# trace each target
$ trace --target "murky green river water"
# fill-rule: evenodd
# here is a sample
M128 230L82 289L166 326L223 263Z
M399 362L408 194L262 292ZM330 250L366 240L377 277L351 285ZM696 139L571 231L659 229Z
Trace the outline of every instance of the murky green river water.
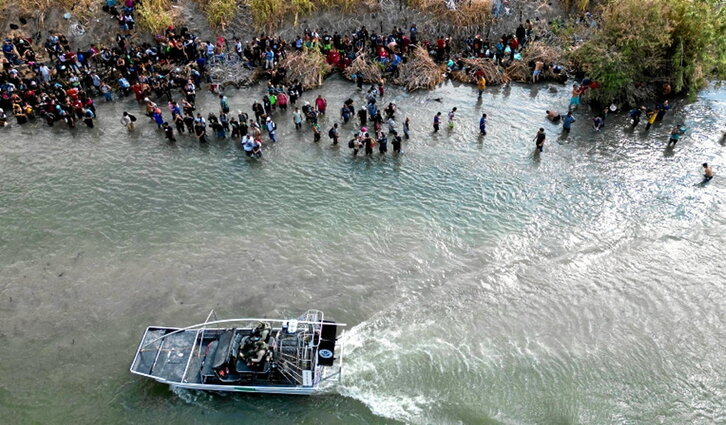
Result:
M472 87L448 85L433 92L408 94L391 89L387 94L412 121L412 137L399 157L352 158L347 146L331 147L325 133L335 117L326 119L322 143L314 145L311 133L295 133L289 116L277 115L280 142L266 149L263 161L251 161L228 141L214 141L205 148L184 136L171 147L145 118L130 136L117 120L127 104L101 104L97 129L46 128L36 124L0 129L0 422L11 424L610 424L713 424L726 422L726 277L726 224L724 146L726 91L706 90L696 103L676 102L674 110L648 133L629 130L623 116L610 117L603 133L593 133L584 107L569 137L544 119L544 109L565 109L569 98L566 87L490 88L479 103ZM328 394L311 398L214 395L177 390L132 376L127 370L144 328L152 323L179 326L202 321L211 308L221 317L295 316L311 307L350 325L344 382ZM350 95L360 107L362 98L351 84L332 79L323 90L333 111ZM455 105L460 111L458 128L432 136L429 123L434 111L446 112ZM691 130L675 149L665 149L670 126L683 120ZM233 110L248 110L259 88L229 93ZM550 135L543 155L532 155L534 133L542 125ZM709 185L699 186L702 161L714 163L717 175ZM483 111L489 115L489 135L480 140L476 121ZM208 111L217 109L216 100L208 92L201 101Z

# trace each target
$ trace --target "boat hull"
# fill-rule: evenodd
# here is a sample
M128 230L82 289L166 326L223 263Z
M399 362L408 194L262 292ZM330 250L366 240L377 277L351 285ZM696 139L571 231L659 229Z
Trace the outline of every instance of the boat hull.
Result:
M222 385L196 384L183 383L183 384L176 383L168 384L173 388L180 388L192 390L197 390L215 392L253 393L266 394L295 395L312 395L318 393L317 389L313 387L284 387L262 386L244 386ZM157 380L159 383L164 381Z

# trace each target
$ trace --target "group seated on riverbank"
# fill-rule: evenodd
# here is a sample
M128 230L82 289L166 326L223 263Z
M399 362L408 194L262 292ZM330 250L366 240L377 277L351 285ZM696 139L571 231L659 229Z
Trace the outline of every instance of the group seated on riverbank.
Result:
M218 71L236 62L251 71L242 83L252 83L257 77L268 79L273 92L294 100L307 90L321 83L323 75L333 69L345 70L357 63L364 66L355 72L342 72L361 87L364 81L382 85L385 79L413 90L421 87L430 88L442 81L441 76L445 75L469 82L478 82L484 77L491 85L511 81L504 67L518 64L520 70L538 67L540 61L527 65L523 49L545 31L541 23L525 22L512 34L503 34L495 43L476 34L459 41L443 36L422 35L414 23L407 29L396 27L386 34L360 27L347 34L308 29L289 43L278 36L261 35L250 41L229 40L219 37L213 41L202 39L187 29L170 27L155 36L153 43L136 41L135 1L127 0L120 6L105 7L110 19L118 20L119 30L114 47L92 44L84 48L72 46L64 34L52 33L41 46L18 30L4 38L0 77L0 108L12 114L19 125L34 119L43 119L50 127L59 121L72 128L81 120L91 128L97 112L93 98L102 98L108 101L133 94L139 104L147 98L171 102L178 97L183 99L185 109L194 110L196 91L205 84L219 93L227 83ZM162 130L164 122L175 123L187 118L169 106L170 119L158 108L154 119ZM548 63L554 75L565 75L558 63ZM401 72L408 66L417 68Z

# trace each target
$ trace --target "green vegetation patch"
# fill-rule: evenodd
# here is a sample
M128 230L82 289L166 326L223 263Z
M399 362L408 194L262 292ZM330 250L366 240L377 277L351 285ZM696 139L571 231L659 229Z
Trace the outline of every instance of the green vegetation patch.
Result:
M574 65L602 84L601 89L593 91L592 95L595 100L606 102L638 99L637 88L647 84L670 84L676 93L686 93L692 98L706 84L709 78L725 78L726 70L726 9L720 0L612 0L602 7L601 27L591 38L568 54Z

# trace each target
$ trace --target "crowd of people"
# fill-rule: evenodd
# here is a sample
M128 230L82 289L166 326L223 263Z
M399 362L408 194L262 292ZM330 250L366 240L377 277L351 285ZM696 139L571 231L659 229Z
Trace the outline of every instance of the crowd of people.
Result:
M315 142L320 142L322 131L319 117L327 113L327 101L320 96L297 106L305 89L298 80L290 81L280 63L291 50L317 49L333 67L344 69L363 52L382 64L384 75L395 77L415 45L423 46L435 61L446 64L450 70L463 68L462 58L490 58L499 63L520 60L522 47L545 34L546 28L540 19L523 21L512 34L503 34L493 42L479 34L456 41L452 37L423 35L414 23L406 30L397 26L387 34L361 27L347 34L309 29L289 43L280 37L262 35L244 43L239 38L204 40L187 29L170 27L154 37L154 42L135 42L136 0L124 0L119 6L112 0L104 8L119 27L113 47L91 44L84 49L74 48L63 34L51 33L40 47L33 40L16 35L3 40L0 79L0 125L7 125L9 112L20 126L34 119L44 120L49 127L60 123L72 129L81 122L92 129L97 113L95 98L108 102L133 95L138 103L144 105L147 115L171 143L180 134L189 134L204 144L210 136L236 139L248 156L261 157L264 133L271 144L277 141L275 115L290 110L296 129L310 128ZM359 129L347 145L356 156L360 150L370 156L376 145L380 153L387 153L389 138L393 152L400 152L402 139L410 137L410 119L404 116L399 132L395 103L380 102L385 92L385 79L367 89L365 105L356 110L352 99L348 99L340 109L341 126L358 117ZM268 81L266 95L252 104L252 116L240 111L234 116L230 113L228 99L210 77L209 68L233 55L248 68L260 68ZM575 121L573 113L588 90L597 88L597 83L587 79L573 86L569 110L563 118L556 112L547 111L547 118L562 125L567 132ZM647 120L646 131L671 109L666 99L651 109L635 107L629 114L635 128L643 115ZM204 114L196 109L196 94L206 84L220 96L220 112ZM606 109L593 117L593 130L604 129L607 114L615 111ZM337 145L341 136L341 128L336 122L328 130L328 137ZM133 131L137 117L127 111L121 119L123 125ZM538 82L545 65L539 62L532 64L532 81ZM681 124L671 131L670 144L675 144L686 129ZM455 107L446 116L449 129L454 127L457 117ZM543 151L544 129L535 137L537 150ZM443 117L439 111L433 119L433 130L438 132ZM486 135L487 117L484 113L479 121L480 134ZM480 76L478 86L480 97L486 86L486 81ZM358 74L356 84L363 91L363 78ZM555 63L551 72L556 75L563 70ZM163 101L168 108L159 107Z

